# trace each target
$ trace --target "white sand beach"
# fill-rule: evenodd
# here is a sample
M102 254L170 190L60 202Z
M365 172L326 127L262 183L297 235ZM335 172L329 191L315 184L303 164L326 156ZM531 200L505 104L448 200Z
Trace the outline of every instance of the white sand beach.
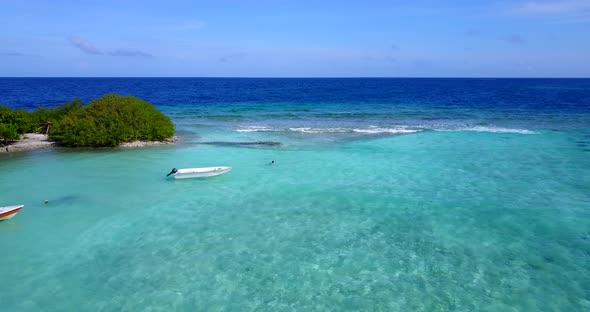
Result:
M43 134L33 133L28 133L23 135L22 139L5 146L0 146L0 153L6 153L26 151L47 148L52 146L56 143L48 141L48 136Z
M28 133L24 134L21 140L13 142L5 146L0 146L0 153L8 153L28 151L52 147L56 146L55 142L50 142L47 135L35 133ZM163 141L136 141L123 143L118 147L131 148L144 147L158 145L173 144L177 142L178 140L176 136L171 138Z

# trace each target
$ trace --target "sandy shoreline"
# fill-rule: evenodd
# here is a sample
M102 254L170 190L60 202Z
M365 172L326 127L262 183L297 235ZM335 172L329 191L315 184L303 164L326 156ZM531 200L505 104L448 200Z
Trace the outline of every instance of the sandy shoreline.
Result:
M17 141L6 146L0 146L0 153L6 153L27 151L39 149L48 148L55 145L55 143L49 141L47 136L43 134L31 133L26 133L21 140Z
M33 133L26 133L21 140L17 141L6 146L0 146L0 153L6 153L21 152L35 150L39 149L50 148L56 146L55 142L50 142L47 136L43 134ZM147 142L149 141L136 141L123 143L118 147L129 148L144 147L158 145L174 144L178 141L177 137L173 137L162 141Z

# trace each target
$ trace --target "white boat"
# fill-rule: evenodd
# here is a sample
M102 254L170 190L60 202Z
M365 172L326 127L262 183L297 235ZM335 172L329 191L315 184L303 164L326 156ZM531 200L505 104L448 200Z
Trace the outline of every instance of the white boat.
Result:
M208 177L220 175L229 171L233 168L229 166L221 166L219 167L210 167L194 168L190 168L178 169L174 168L167 176L173 175L175 179L193 178Z
M15 216L24 206L25 205L16 205L12 206L8 206L0 207L0 221L9 219Z

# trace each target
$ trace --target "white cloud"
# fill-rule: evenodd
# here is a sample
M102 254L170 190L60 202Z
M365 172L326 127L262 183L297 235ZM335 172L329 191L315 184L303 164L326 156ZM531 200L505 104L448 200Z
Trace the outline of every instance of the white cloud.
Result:
M93 44L86 40L80 37L70 37L69 40L72 44L78 48L83 52L89 54L100 55L104 53L99 50Z
M89 41L81 37L72 36L68 38L72 44L83 52L87 54L98 55L106 55L128 57L152 57L152 55L146 52L140 50L134 49L117 49L109 51L104 52L96 47Z

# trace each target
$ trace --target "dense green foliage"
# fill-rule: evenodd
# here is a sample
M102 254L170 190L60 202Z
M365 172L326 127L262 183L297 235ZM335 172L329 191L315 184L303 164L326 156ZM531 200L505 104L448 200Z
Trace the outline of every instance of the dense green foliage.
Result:
M174 133L174 127L171 121L151 104L135 97L109 94L91 102L85 107L81 109L74 109L56 124L50 132L50 138L62 145L69 146L116 146L124 142L140 140L145 141L157 141L172 137Z
M151 104L135 97L109 94L91 102L86 106L79 100L74 100L57 107L50 108L40 107L31 113L20 109L15 111L0 105L0 141L11 141L18 140L21 134L32 132L48 133L51 140L65 146L116 146L124 142L140 140L145 141L157 141L169 138L174 135L174 126L171 121Z
M41 127L37 130L42 130L43 132L46 130L46 126L48 122L55 124L60 122L64 117L78 110L82 110L84 107L84 103L78 99L73 100L59 106L50 108L42 107L37 108L36 110L30 113L30 119L37 127Z
M0 105L0 141L4 142L18 140L20 137L20 135L29 132L34 131L36 127L33 122L29 113L23 110L18 110L14 111L7 107Z
M10 108L0 105L0 141L6 142L18 140L22 134L36 132L46 133L48 124L54 124L59 122L67 115L77 110L83 109L84 105L80 100L76 99L60 106L50 108L40 107L31 113L24 110L11 110Z

